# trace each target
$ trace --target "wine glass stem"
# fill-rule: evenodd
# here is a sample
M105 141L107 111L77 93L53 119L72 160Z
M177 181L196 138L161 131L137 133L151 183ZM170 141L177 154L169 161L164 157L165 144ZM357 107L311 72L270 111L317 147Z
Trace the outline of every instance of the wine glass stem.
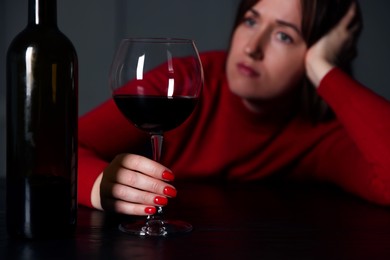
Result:
M153 134L151 135L151 139L153 154L153 160L160 162L161 153L163 140L163 136L160 134Z
M163 140L163 136L160 134L152 134L151 136L151 140L153 155L153 160L159 162L160 162L162 148ZM162 220L163 211L162 207L157 207L157 212L154 216L150 216L149 219L158 219Z

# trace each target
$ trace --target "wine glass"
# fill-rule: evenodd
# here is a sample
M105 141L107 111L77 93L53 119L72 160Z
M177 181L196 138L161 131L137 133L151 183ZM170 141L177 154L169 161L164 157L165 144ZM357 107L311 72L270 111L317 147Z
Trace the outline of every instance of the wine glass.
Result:
M163 140L163 133L179 126L190 116L197 103L203 83L203 72L198 52L193 40L185 39L161 38L130 38L122 40L115 54L110 73L110 86L115 103L124 116L138 128L149 133L151 137L151 142L154 160L159 162ZM171 234L188 232L192 230L192 225L182 221L164 219L162 207L157 207L157 214L148 216L145 221L130 223L121 223L119 229L127 233L144 236L166 236Z

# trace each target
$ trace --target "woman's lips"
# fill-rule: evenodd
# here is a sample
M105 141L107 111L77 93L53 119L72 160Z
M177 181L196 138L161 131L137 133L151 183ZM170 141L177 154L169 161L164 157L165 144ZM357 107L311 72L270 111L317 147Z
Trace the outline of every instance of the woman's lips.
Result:
M249 66L244 64L245 63L238 63L237 66L239 72L244 75L252 78L260 76L260 73L255 70Z

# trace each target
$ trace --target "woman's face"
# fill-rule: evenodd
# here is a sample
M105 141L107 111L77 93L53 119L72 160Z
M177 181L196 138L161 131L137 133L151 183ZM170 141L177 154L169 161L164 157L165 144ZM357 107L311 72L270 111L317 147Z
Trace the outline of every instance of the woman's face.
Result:
M301 34L301 9L300 0L261 0L247 11L242 22L236 28L233 35L227 62L227 76L231 91L244 99L247 103L255 106L266 101L282 101L289 97L294 89L302 79L305 72L304 67L304 59L307 48Z

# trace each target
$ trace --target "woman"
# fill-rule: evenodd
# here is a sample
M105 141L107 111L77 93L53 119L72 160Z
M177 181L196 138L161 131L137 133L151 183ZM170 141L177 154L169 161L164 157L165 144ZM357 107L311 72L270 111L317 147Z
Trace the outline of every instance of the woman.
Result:
M139 155L145 143L149 143L149 137L130 124L120 113L111 100L81 118L79 126L79 202L100 209L135 215L155 214L155 206L165 206L170 198L176 196L176 190L170 182L175 178L210 178L237 181L244 181L268 178L285 178L333 182L348 191L372 202L385 205L390 204L390 137L390 123L382 120L390 117L390 104L353 80L340 68L347 68L355 52L356 40L361 27L356 2L340 0L243 0L240 6L229 52L210 52L201 55L205 76L205 83L200 104L184 124L165 134L165 148L161 164Z

